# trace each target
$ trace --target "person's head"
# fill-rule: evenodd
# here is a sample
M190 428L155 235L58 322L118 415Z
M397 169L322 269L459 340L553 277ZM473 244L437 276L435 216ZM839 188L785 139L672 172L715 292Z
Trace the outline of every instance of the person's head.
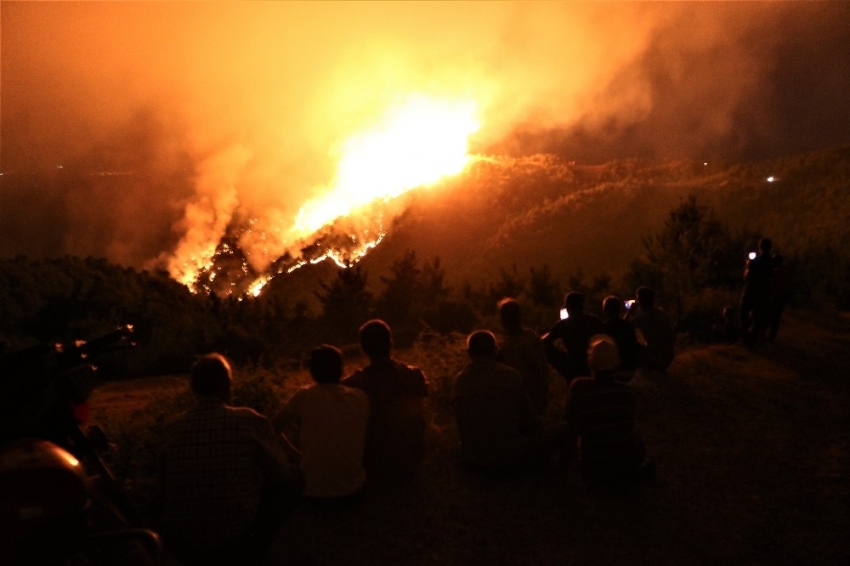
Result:
M473 359L492 358L496 358L497 348L495 336L492 332L485 330L479 330L470 334L467 339L467 350L469 357Z
M223 355L216 353L211 353L199 357L191 369L190 378L190 388L197 397L216 399L227 402L230 397L232 378L232 370L228 361Z
M590 338L588 350L588 366L595 375L598 372L607 372L613 370L620 364L620 360L617 346L615 341L609 336L605 334L598 334Z
M772 242L770 238L764 237L759 242L759 249L762 255L768 256L772 248Z
M623 309L623 301L618 296L610 295L603 300L602 308L605 318L609 319L618 318L621 316Z
M654 307L655 303L655 292L651 287L641 286L636 291L636 300L640 308L645 309L650 309Z
M309 367L310 372L313 379L316 383L328 383L330 384L339 383L343 373L343 359L341 351L337 348L330 345L324 344L315 348L310 352Z
M579 292L574 291L568 293L565 297L564 304L567 311L571 316L583 312L585 299L583 294Z
M360 343L362 351L371 359L381 359L390 357L392 346L392 334L389 326L383 320L377 319L373 319L363 324L359 330Z
M519 304L515 299L506 297L500 300L497 304L499 311L501 323L504 329L509 331L518 329L521 327L522 321L521 309Z

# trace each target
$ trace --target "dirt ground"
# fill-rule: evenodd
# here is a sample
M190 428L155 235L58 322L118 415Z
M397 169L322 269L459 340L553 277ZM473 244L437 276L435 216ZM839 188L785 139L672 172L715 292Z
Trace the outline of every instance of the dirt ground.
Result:
M463 470L451 442L435 442L418 482L414 486L372 489L356 507L339 510L296 509L268 555L267 564L749 564L850 564L850 496L848 428L850 361L850 319L797 313L790 315L776 343L752 352L735 345L698 346L682 352L666 375L641 376L633 383L639 395L639 425L658 470L656 481L638 488L600 491L583 486L575 468L526 479L483 479Z

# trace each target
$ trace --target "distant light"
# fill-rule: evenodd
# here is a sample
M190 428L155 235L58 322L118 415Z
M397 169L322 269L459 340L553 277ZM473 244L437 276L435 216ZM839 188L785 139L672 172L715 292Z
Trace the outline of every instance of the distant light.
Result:
M756 252L751 252L753 251L749 252L748 256L750 260L754 260L757 256Z
M704 162L703 165L706 166L709 164L706 162Z
M62 165L57 165L57 169L62 169L65 167Z
M775 181L775 177L774 176L770 176L767 178L767 182L771 183Z

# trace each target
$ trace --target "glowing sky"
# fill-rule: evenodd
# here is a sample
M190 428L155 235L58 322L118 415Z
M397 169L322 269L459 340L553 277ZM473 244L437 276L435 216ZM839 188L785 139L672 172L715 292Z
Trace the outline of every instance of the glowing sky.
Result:
M132 267L168 266L178 255L216 243L236 214L252 221L256 264L261 267L292 245L286 234L304 205L324 196L344 173L339 162L352 137L366 135L389 110L419 97L451 104L474 102L479 121L469 141L473 152L521 154L552 152L585 162L622 157L724 159L762 158L815 149L849 141L850 10L845 3L776 3L340 2L5 2L1 4L0 127L0 253L100 255ZM10 183L11 175L52 170L54 177L25 188ZM89 176L86 184L55 178L58 166Z

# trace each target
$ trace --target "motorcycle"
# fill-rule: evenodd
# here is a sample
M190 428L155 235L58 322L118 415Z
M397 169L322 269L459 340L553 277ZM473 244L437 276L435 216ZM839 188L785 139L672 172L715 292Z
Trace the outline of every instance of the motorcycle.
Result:
M0 564L79 565L152 565L161 563L163 550L157 533L147 527L120 482L114 477L101 455L109 444L98 427L87 427L88 399L97 379L96 359L132 346L132 326L126 325L94 340L33 346L0 358L0 520Z

